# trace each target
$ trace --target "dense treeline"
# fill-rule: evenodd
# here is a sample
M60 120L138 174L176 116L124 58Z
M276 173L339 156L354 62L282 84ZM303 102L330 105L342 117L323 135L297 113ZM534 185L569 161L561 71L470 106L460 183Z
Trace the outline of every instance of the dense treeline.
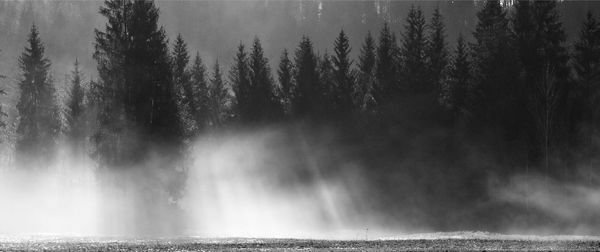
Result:
M304 36L295 49L284 49L274 70L258 37L248 45L241 41L229 70L224 74L217 60L209 70L198 52L189 52L183 36L179 35L170 46L164 30L158 23L159 11L153 1L107 0L99 11L107 20L105 28L96 30L93 56L97 63L97 78L85 83L75 60L63 131L76 150L86 150L101 167L123 168L141 165L156 153L166 156L155 167L179 172L186 169L176 169L189 141L206 132L224 127L251 127L277 123L303 123L332 126L348 135L347 140L363 144L367 152L400 152L408 146L403 136L441 129L448 134L436 140L442 146L473 144L496 150L506 166L499 165L501 173L524 166L536 167L548 175L555 175L582 163L592 164L598 149L599 102L600 26L593 14L588 15L574 47L568 47L556 1L517 1L513 8L504 8L499 1L486 1L477 14L477 24L471 42L459 34L455 49L448 46L444 18L438 10L427 18L419 6L410 8L402 31L393 31L386 22L376 34L368 33L361 48L351 48L347 33L341 29L331 49L318 53L309 37ZM36 27L32 26L25 50L19 60L22 75L16 150L21 164L28 166L35 161L40 168L49 158L62 128L50 71L50 61L44 57L44 48ZM441 155L457 160L460 154L450 151ZM352 50L360 50L355 60L351 56Z

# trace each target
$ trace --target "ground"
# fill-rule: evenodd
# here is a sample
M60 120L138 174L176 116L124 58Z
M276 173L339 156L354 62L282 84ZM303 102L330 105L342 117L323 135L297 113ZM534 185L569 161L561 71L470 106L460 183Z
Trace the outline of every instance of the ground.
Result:
M319 240L297 239L250 239L246 238L224 239L183 238L139 239L83 238L30 237L0 236L0 251L19 251L23 250L38 251L283 251L294 251L298 250L317 251L533 251L600 251L600 237L550 236L543 237L533 236L479 235L460 235L444 233L442 234L434 234L388 238L384 238L376 240Z

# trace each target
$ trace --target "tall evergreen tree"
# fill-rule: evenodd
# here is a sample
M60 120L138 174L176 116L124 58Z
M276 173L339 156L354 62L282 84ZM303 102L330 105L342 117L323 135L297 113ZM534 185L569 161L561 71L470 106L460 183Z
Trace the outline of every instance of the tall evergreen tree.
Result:
M395 95L397 95L399 90L397 83L398 70L397 67L397 56L398 51L395 36L391 31L388 24L385 23L379 35L379 41L377 49L377 56L375 78L376 76L376 84L373 88L373 96L376 102L380 105L387 105Z
M179 107L180 116L186 135L190 136L197 132L199 127L195 117L197 107L194 100L195 96L191 81L191 76L188 70L189 58L187 46L180 33L178 34L173 47L171 58L173 83L176 89L177 100Z
M336 79L335 70L332 61L332 57L326 51L323 56L319 60L318 64L317 69L319 76L319 85L317 90L318 94L321 99L320 103L321 105L321 115L326 117L335 116L337 111L336 110L336 105L338 91L336 85Z
M191 70L191 86L193 97L191 101L194 105L192 116L199 130L201 130L208 124L209 102L209 89L207 79L206 67L203 63L199 53L197 53L194 60Z
M376 56L376 45L374 40L372 37L370 32L368 32L363 43L360 53L358 63L358 86L356 94L356 99L359 106L362 110L371 110L375 106L375 102L372 94L372 90L375 85L376 77L375 79Z
M517 59L515 54L508 20L505 11L498 0L488 0L477 14L478 20L475 31L473 35L476 41L472 46L474 74L473 101L469 110L473 112L475 119L470 121L486 128L491 128L497 130L499 134L514 139L522 128L516 115L522 110L523 105L519 105L517 97L519 92L516 80L518 73Z
M531 124L535 127L529 129L529 135L532 142L532 157L539 156L540 151L547 158L552 145L567 138L571 127L567 122L571 121L566 116L568 110L566 100L570 92L571 86L567 81L569 70L567 65L568 57L567 51L564 45L566 38L560 19L555 1L519 1L516 6L516 13L513 26L517 44L519 48L519 60L522 66L520 94L526 94L526 97L521 98L530 109L530 115L521 118L533 118Z
M427 42L424 32L426 23L421 9L412 6L409 12L406 20L405 31L402 35L403 37L401 50L402 66L402 77L404 88L412 93L430 93L433 89L427 81L428 76L427 69L426 57L425 53Z
M334 50L335 54L332 58L333 67L335 82L335 91L334 96L335 100L335 109L338 114L342 116L348 116L354 109L354 103L353 98L355 86L355 81L354 74L352 70L352 64L353 62L350 58L351 50L348 37L346 35L342 29L334 43Z
M227 117L228 112L227 110L227 106L229 99L229 94L222 79L222 74L220 68L218 60L215 63L213 70L213 75L211 81L209 96L210 106L210 121L212 126L217 127L223 125Z
M234 59L234 65L229 72L229 79L232 86L235 97L234 113L238 120L245 121L249 120L248 116L251 114L252 103L251 94L251 86L249 77L250 71L248 63L248 56L244 46L240 41L237 54Z
M85 92L82 86L82 78L80 73L78 60L76 59L72 73L70 95L67 105L68 111L67 119L68 129L67 135L74 150L80 150L84 148L86 133L86 127L84 115L85 115L85 107L84 100Z
M284 49L281 56L280 61L278 72L278 76L280 87L280 94L285 113L290 113L291 107L291 103L294 87L294 68L293 64L289 58L287 49Z
M282 107L276 95L274 82L271 74L271 70L268 63L268 59L264 56L264 52L258 38L255 38L249 60L250 77L251 95L251 114L248 116L251 121L273 120L279 118L283 113Z
M295 62L296 70L294 78L296 85L296 89L292 101L292 108L294 115L302 117L318 115L321 111L321 105L324 99L319 81L319 74L317 70L318 59L314 53L312 43L307 36L303 36L301 41L295 53Z
M167 160L176 160L181 150L182 132L176 98L176 89L173 83L168 46L164 29L158 26L159 11L153 1L107 0L99 11L109 21L103 31L96 30L95 49L94 57L98 63L99 83L102 87L102 107L98 118L100 126L94 138L97 147L96 156L102 166L115 167L129 167L144 160L152 149L158 148L162 149ZM165 164L161 167L172 167L172 164Z
M453 114L454 118L461 118L469 115L468 97L471 80L471 66L469 58L468 48L462 34L459 34L455 55L452 60L451 65L449 70L448 103Z
M445 78L444 74L448 63L448 53L447 49L444 20L438 7L434 11L429 27L430 31L427 44L426 55L429 70L428 72L429 82L428 86L438 94L441 90L441 83Z
M19 83L20 97L17 105L17 109L20 117L16 132L18 136L16 144L17 162L22 166L34 168L41 167L48 164L52 157L55 149L56 139L58 133L60 129L60 125L57 106L55 96L55 89L49 76L50 62L44 55L45 49L39 36L37 27L33 24L28 39L28 44L19 58L19 66L22 72L22 79Z

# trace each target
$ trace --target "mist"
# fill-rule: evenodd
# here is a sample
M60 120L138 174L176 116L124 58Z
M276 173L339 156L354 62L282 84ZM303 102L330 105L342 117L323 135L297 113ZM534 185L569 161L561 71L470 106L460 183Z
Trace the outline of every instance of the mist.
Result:
M508 234L593 236L600 234L600 172L597 168L600 133L594 117L596 103L577 69L575 49L586 12L600 10L600 1L559 1L556 7L565 37L556 65L565 66L565 73L553 69L525 74L516 49L500 51L498 58L516 50L515 56L494 67L477 67L486 51L474 45L486 36L476 37L477 13L486 5L479 1L156 1L158 24L165 29L150 36L157 44L132 41L149 50L127 54L108 46L101 51L98 41L108 22L99 12L101 1L0 1L0 73L1 107L0 150L0 236L150 237L368 239L409 237L421 233L476 231ZM476 75L464 83L471 97L461 106L452 103L450 90L458 78L447 73L451 68L440 70L440 85L426 91L403 85L430 81L427 73L414 78L403 67L406 62L389 64L399 68L390 79L400 87L375 93L373 83L384 83L373 72L357 77L365 36L371 32L377 44L388 24L394 43L404 46L406 18L412 5L419 5L427 23L437 7L444 18L449 65L455 65L459 34L463 34L468 74L481 69L492 71L489 83ZM27 135L46 136L28 128L19 130L19 125L28 119L21 101L25 72L18 60L28 39L37 25L46 56L52 63L43 82L56 91L50 100L56 105L56 115L37 111L33 115L56 122L43 157L18 146ZM198 65L207 91L196 96L207 99L201 120L193 119L190 98L176 82L191 74L175 76L175 50L178 34L184 39L188 71L197 53L203 63ZM340 105L337 80L328 79L327 56L339 53L331 45L342 28L347 35L353 85L348 109ZM256 72L270 72L262 80L267 92L255 92L247 111L239 105L244 98L235 77L238 45L243 44L261 64ZM290 94L284 94L278 66L284 48L297 65L305 54L315 73L307 78L291 70L294 85L307 79L329 88L290 88ZM550 80L550 74L563 81L551 109L552 119L540 117L536 106L541 100L535 91L508 87L512 82L527 86ZM81 71L81 113L76 120L72 115L74 60ZM376 58L388 56L397 61L401 47L394 47ZM509 5L498 8L510 18L516 12ZM310 50L302 51L303 39L311 37ZM35 120L35 130L47 124ZM294 92L309 92L295 97ZM117 57L127 55L129 61Z

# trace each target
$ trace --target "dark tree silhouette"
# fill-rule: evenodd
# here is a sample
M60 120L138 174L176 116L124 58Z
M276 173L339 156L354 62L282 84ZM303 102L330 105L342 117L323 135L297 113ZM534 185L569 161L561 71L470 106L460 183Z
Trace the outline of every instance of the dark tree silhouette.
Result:
M203 130L209 121L209 89L207 79L207 74L205 65L204 65L198 52L195 57L190 71L191 77L190 81L192 93L193 96L190 102L193 104L192 117L194 120L199 131Z
M229 72L229 79L232 86L235 97L234 112L239 121L249 121L249 116L251 115L252 103L252 98L249 74L250 71L248 63L248 56L244 46L240 41L237 54L234 59L234 65Z
M84 149L86 137L86 127L87 129L85 114L86 116L86 110L84 101L85 95L85 91L82 85L82 77L79 68L79 61L76 59L73 70L71 74L71 86L69 94L69 99L67 105L68 113L66 117L67 119L67 135L72 148L76 151L80 151Z
M19 58L19 66L22 72L22 78L18 85L21 93L17 106L20 119L17 128L17 134L16 151L18 164L25 167L36 168L47 167L53 156L55 150L56 138L60 128L59 114L55 96L55 89L49 76L50 62L44 55L45 49L39 36L37 27L33 24L28 39L28 44Z
M295 53L295 65L296 69L294 78L296 85L296 87L292 101L292 110L294 115L299 117L314 116L322 112L322 108L321 106L324 99L321 86L319 82L319 74L317 70L317 66L318 60L313 51L312 41L306 36L303 37Z
M273 121L279 119L283 114L283 109L275 93L275 84L271 74L271 69L268 63L268 59L264 56L264 52L259 39L255 37L253 44L252 51L249 58L249 66L250 72L249 76L251 89L250 93L251 97L251 101L249 110L250 114L246 117L251 121L255 121L259 122L268 120Z
M398 82L397 84L398 70L397 66L398 49L395 36L391 31L388 24L385 23L379 35L379 41L377 49L377 56L375 78L376 76L376 84L373 88L373 96L378 105L383 106L387 105L396 94L398 94Z
M317 88L317 97L321 97L320 103L321 105L321 116L330 120L336 116L336 110L337 92L335 70L332 61L332 57L326 51L318 61L317 71L319 75L319 80Z
M291 101L293 97L293 92L295 87L294 78L294 68L293 64L289 58L287 49L284 49L281 56L280 61L279 67L277 72L280 86L280 92L281 102L284 108L285 113L289 114L291 111Z
M355 100L356 100L361 110L365 111L370 111L375 108L376 104L372 93L373 88L376 84L375 70L376 62L376 47L374 39L372 37L370 32L368 32L363 43L358 60L357 67L358 65L358 80Z
M228 110L229 94L222 79L222 74L220 68L218 60L215 63L213 70L213 75L211 79L211 84L209 88L209 103L210 124L214 127L218 127L222 125L226 122L228 115Z
M352 69L353 60L350 59L351 47L350 49L349 40L343 30L341 30L334 43L334 51L335 53L332 58L334 79L335 78L333 97L335 102L334 106L337 114L343 117L350 115L355 110L354 107L355 107L353 98L355 86L355 75Z
M468 96L472 78L468 48L461 33L458 39L454 57L453 57L449 71L448 96L448 103L455 119L458 118L465 118L469 116Z
M173 47L171 58L173 83L176 89L177 100L183 128L186 136L189 137L197 134L200 122L196 122L197 106L194 99L196 95L192 86L191 75L188 70L189 58L187 46L180 33L178 34Z
M102 166L115 167L129 167L145 160L152 149L162 149L166 160L175 160L181 151L182 131L176 99L176 90L173 83L167 39L163 28L158 26L159 12L153 1L137 1L107 0L99 12L109 20L103 32L96 29L95 53L94 57L98 63L99 82L102 100L98 117L99 128L94 137L96 148L96 157ZM155 164L163 168L173 167L172 164Z
M441 89L441 84L445 78L445 71L448 64L448 51L447 47L444 21L439 9L437 7L434 11L433 16L428 27L430 31L428 37L428 41L426 49L426 56L427 60L429 84L428 85L434 91L436 95L440 93Z
M473 35L476 41L472 46L474 73L473 103L469 110L473 112L474 118L472 122L495 130L501 135L514 139L516 134L522 128L515 114L522 110L517 98L518 92L516 79L518 75L517 59L513 47L513 42L506 13L498 1L491 0L485 2L484 7L477 13L478 21L475 31Z
M427 43L427 39L424 34L426 22L420 7L415 8L413 5L408 14L406 21L404 34L402 34L401 59L402 66L401 71L403 89L404 89L410 93L420 93L418 94L431 93L433 90L432 84L427 81L428 77L426 57L425 52Z

